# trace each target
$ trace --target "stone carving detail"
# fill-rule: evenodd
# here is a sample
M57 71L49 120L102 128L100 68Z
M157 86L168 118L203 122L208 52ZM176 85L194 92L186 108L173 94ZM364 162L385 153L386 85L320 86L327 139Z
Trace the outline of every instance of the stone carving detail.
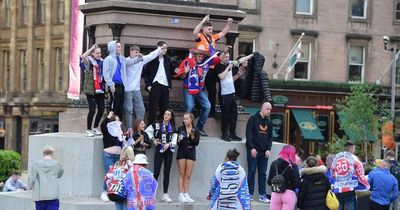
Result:
M113 39L114 40L120 40L120 39L122 32L122 31L125 26L125 24L119 23L112 23L108 24L112 31Z

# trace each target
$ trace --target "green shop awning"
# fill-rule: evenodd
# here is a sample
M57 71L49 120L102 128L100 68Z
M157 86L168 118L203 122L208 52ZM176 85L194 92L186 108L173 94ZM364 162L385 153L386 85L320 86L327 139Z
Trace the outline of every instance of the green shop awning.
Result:
M311 111L310 110L298 109L293 109L291 110L300 129L303 136L304 140L319 141L323 141L324 139L319 127L318 127L316 122Z
M349 138L351 140L356 140L361 138L362 137L358 137L358 135L350 130L349 128L345 127L344 130L346 134ZM366 133L367 140L373 143L375 138L373 132L371 130L364 128ZM337 112L337 114L339 118L339 120L345 123L347 122L347 120L345 116L341 112Z

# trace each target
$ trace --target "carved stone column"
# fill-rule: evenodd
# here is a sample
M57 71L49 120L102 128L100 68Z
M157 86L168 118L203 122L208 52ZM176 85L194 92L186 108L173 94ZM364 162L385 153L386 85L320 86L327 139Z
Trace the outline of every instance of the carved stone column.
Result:
M96 25L89 25L91 26L87 26L86 29L88 34L89 40L88 39L89 47L90 47L96 43L95 33L96 29Z
M125 27L125 24L119 23L111 23L109 24L108 24L112 31L113 39L114 40L119 40L121 36L123 28Z
M239 36L239 32L228 32L225 37L226 37L227 45L233 46L232 47L232 49L230 51L230 60L233 60L234 57L233 52L234 47L236 40L236 38Z

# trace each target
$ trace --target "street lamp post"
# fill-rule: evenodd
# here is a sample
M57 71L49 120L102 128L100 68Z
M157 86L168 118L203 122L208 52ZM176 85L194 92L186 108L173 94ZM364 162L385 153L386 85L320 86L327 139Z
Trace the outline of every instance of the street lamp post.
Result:
M396 81L396 65L397 61L396 60L397 48L397 44L394 44L392 50L391 48L392 54L392 65L391 82L391 116L394 123L395 111L395 99L396 89L395 85Z

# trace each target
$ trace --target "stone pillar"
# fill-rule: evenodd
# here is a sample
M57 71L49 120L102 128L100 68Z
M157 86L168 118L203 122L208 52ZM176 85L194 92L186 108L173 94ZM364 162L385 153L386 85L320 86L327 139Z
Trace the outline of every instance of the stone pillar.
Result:
M55 73L51 67L51 60L53 57L53 53L52 55L53 49L52 50L53 46L52 36L53 26L52 21L54 21L52 18L53 13L52 9L53 1L46 1L46 8L45 15L46 13L45 28L45 32L44 53L44 63L45 67L44 80L45 84L44 85L43 93L46 93L46 97L47 97L49 93L54 92L55 88L54 86L55 84L51 78L54 78L54 73Z
M21 121L22 125L21 128L22 132L21 137L21 146L22 164L22 168L26 169L28 165L28 154L29 142L30 126L29 113L29 109L28 105L22 105L21 108Z
M230 60L233 60L234 58L233 51L236 40L236 39L239 35L239 32L228 32L225 37L226 37L227 46L228 45L232 46L232 47L230 51Z
M64 44L63 48L64 58L64 69L66 69L62 72L64 73L63 78L65 78L63 83L63 87L64 93L67 92L68 88L68 83L69 73L68 68L69 70L69 58L70 38L70 33L65 33L64 36ZM66 31L70 31L71 17L71 10L69 9L65 9L64 18L64 30ZM71 8L71 1L64 1L65 5L65 8Z
M119 23L112 23L108 24L112 31L113 39L114 40L120 40L120 39L122 32L122 31L125 26L125 24Z
M8 73L10 82L6 81L6 86L8 86L8 92L14 94L18 89L20 79L18 77L19 68L17 71L18 63L19 59L17 59L17 28L18 30L17 23L17 8L16 1L10 1L11 7L11 23L10 27L11 31L10 35L11 35L10 39L9 52L9 63L10 67Z
M29 7L28 15L27 36L27 63L29 64L33 64L35 60L34 57L34 31L33 27L34 27L33 21L36 16L34 16L33 1L28 1ZM26 91L30 93L34 92L36 88L36 79L32 79L34 78L38 78L36 77L37 73L37 68L34 67L34 65L27 65L27 87Z
M96 29L96 25L89 25L91 26L87 26L86 29L88 34L89 40L88 39L89 47L90 47L96 43L95 34Z
M10 106L4 106L4 113L5 133L5 137L4 148L7 150L16 150L16 124L13 116L12 115L12 107Z

